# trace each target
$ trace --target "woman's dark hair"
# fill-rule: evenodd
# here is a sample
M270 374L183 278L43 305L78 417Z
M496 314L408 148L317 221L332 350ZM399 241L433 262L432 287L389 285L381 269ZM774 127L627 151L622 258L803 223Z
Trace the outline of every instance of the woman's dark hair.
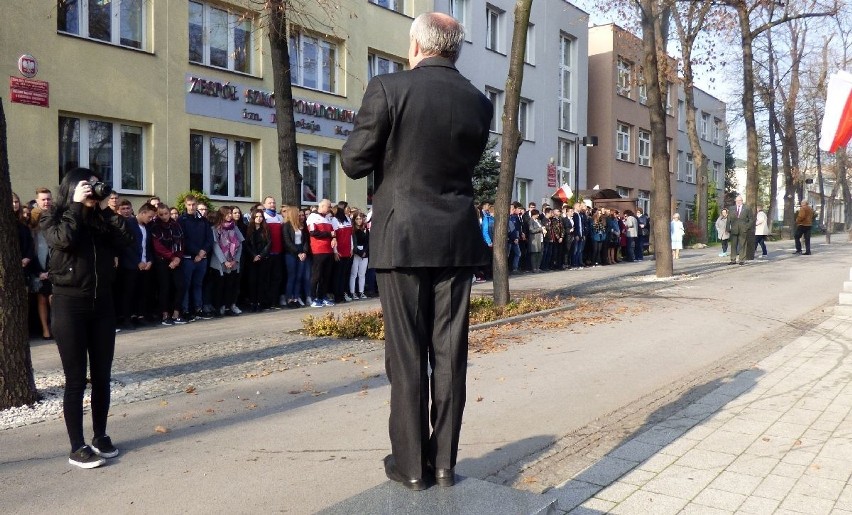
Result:
M345 222L346 220L345 207L342 207L340 205L334 206L332 206L337 208L334 212L334 217L338 219L337 220L341 222Z
M246 235L249 236L253 235L253 233L259 230L269 239L270 235L268 226L265 220L264 212L264 208L257 209L256 208L251 210ZM257 214L262 214L262 220L259 228L256 228L255 223L255 219Z
M68 171L59 185L55 207L57 214L67 210L72 202L74 192L78 183L83 180L88 181L92 176L96 177L99 181L103 180L101 174L90 169L78 167Z

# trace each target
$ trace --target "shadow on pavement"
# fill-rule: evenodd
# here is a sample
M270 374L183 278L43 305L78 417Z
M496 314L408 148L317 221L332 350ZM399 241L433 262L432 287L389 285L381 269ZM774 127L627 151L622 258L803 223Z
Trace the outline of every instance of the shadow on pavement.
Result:
M692 387L676 400L665 405L652 412L638 429L624 438L608 453L567 482L545 492L559 497L559 510L571 511L617 482L630 483L629 475L635 472L637 476L653 475L655 466L649 462L659 454L665 455L668 448L738 397L754 388L758 379L764 372L757 369L745 369L733 375ZM626 496L622 491L604 492L602 498L614 502L621 502ZM604 512L584 507L580 512L591 514Z

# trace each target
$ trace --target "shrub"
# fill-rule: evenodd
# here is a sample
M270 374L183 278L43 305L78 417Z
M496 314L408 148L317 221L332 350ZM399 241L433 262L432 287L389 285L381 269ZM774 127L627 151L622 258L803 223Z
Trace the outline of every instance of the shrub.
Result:
M309 336L328 336L338 338L362 338L384 340L384 334L383 315L380 309L363 312L348 311L339 315L329 312L317 317L310 315L303 319L303 329ZM513 301L502 307L496 307L491 297L472 297L470 307L470 324L478 324L549 309L562 305L558 298L548 298L540 296L525 296Z
M189 190L178 195L176 199L176 204L172 207L176 207L181 214L185 213L185 206L184 202L186 197L189 195L195 196L198 202L205 204L208 208L208 212L211 213L217 209L206 194L196 190Z

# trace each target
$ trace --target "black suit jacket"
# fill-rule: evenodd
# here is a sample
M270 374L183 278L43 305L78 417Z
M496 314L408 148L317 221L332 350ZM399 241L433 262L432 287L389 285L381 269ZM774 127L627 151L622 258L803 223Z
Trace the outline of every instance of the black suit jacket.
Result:
M739 216L737 214L737 207L735 206L729 208L728 222L728 227L730 235L746 235L750 230L754 231L754 216L751 210L747 205L743 204L741 212Z
M493 108L489 100L458 72L450 60L440 57L430 57L422 61L412 70L374 77L368 85L352 132L342 149L342 164L346 174L355 180L375 172L369 267L373 268L471 266L484 264L487 248L483 240L473 200L472 173L486 145Z

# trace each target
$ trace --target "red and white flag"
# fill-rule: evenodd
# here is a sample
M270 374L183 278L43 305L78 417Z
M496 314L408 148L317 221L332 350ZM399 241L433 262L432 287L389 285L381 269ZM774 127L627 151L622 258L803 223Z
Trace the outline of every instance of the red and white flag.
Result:
M832 153L841 147L845 147L852 137L852 74L844 71L839 71L830 77L827 89L827 97L819 145L820 149Z
M564 203L569 201L573 196L573 191L567 183L564 183L552 196L552 198L559 199Z

